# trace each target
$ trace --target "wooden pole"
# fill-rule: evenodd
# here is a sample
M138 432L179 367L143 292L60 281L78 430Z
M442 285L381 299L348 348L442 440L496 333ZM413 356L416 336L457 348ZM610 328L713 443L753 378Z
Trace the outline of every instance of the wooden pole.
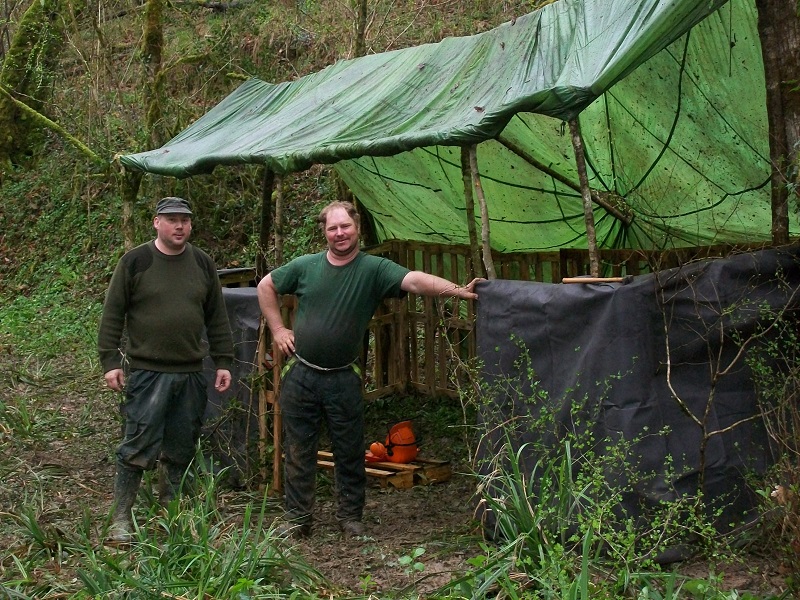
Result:
M584 148L579 125L577 118L569 121L570 130L582 195L590 265L590 275L594 277L599 277L599 261L595 226L592 208L592 202L591 191L589 185L584 156Z
M260 321L257 350L257 362L256 367L259 377L260 385L258 398L259 456L262 462L266 454L267 432L267 419L270 407L276 406L274 392L275 379L273 377L273 390L267 390L268 381L265 360L269 334L265 321L262 316ZM258 249L256 259L256 279L259 280L265 276L269 270L268 259L268 251L272 224L272 195L275 178L274 172L265 165L262 176L261 205L261 217ZM262 464L261 470L262 478L266 482L266 465ZM279 447L275 442L275 453L279 453Z
M258 428L259 434L258 447L258 451L260 470L262 477L262 481L266 481L266 464L264 460L266 453L267 427L267 418L272 391L266 389L267 382L265 370L266 362L266 344L265 321L261 319L258 335L257 354L256 365L260 383L258 387Z
M282 420L280 408L278 401L281 381L280 378L283 361L281 357L281 352L273 342L272 348L273 364L273 385L272 396L273 430L274 453L273 466L273 495L279 495L283 491L282 482Z
M275 178L274 172L267 167L264 167L262 179L261 210L261 218L258 251L256 259L256 273L257 279L264 277L269 269L267 257L270 236L272 228L272 195Z
M480 251L475 221L474 199L470 163L470 149L466 146L461 146L461 162L462 178L464 186L464 194L467 224L468 231L469 235L472 266L472 271L471 275L474 277L481 277L485 276L485 271L480 260Z
M472 176L472 181L480 206L482 227L481 233L483 252L483 261L488 279L496 279L496 274L491 253L489 216L478 168L476 146L472 144L469 148L469 157L470 169Z
M275 234L276 267L283 264L283 256L284 236L283 219L282 215L283 211L283 175L275 175L276 200L274 226Z

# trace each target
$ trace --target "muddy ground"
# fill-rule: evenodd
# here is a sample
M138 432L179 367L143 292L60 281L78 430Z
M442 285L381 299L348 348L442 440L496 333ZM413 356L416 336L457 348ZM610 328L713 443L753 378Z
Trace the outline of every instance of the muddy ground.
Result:
M367 536L345 541L336 528L331 472L320 471L314 532L310 538L294 542L298 551L329 580L331 595L360 595L401 590L424 597L469 569L468 560L480 553L481 528L474 518L476 481L470 474L469 450L460 421L463 411L456 401L407 398L376 405L368 410L368 437L379 440L387 425L401 418L414 418L423 441L420 456L449 462L452 474L446 481L398 490L371 477L365 517ZM113 452L120 431L115 397L94 382L74 382L65 374L55 374L66 379L43 382L4 377L0 400L4 413L0 417L0 448L3 453L0 510L4 515L19 514L22 506L33 506L42 526L70 527L87 508L96 522L102 522L112 502ZM778 562L759 555L749 555L735 564L715 565L712 570L723 579L723 588L765 596L782 591L785 575ZM0 528L0 548L6 549L2 564L9 566L12 554L25 553L30 544L7 520ZM240 507L253 497L253 490L224 489L220 496L221 506ZM712 568L706 561L689 561L678 566L681 572L705 579ZM420 552L416 570L403 560ZM75 577L68 567L62 573L50 572L50 576Z
M78 528L80 516L89 511L98 537L111 506L114 471L113 452L119 438L118 397L96 382L64 383L71 374L47 372L51 380L2 375L0 395L0 466L3 476L0 491L0 512L4 516L0 528L0 548L6 549L1 564L10 568L13 554L25 555L31 547L24 530L12 525L11 515L21 515L27 506L47 533ZM344 540L336 527L331 470L320 469L315 524L311 537L290 543L330 581L330 592L363 594L408 588L424 593L437 588L464 571L467 559L477 553L481 530L473 519L475 479L468 475L469 463L463 443L463 428L452 430L439 418L436 428L446 433L434 435L431 428L420 427L428 437L420 456L445 461L452 474L443 482L397 490L383 478L369 480L365 518L367 537ZM220 490L219 508L234 514L259 496L257 489L237 487ZM403 401L395 399L384 412L388 418L368 425L369 436L382 440L388 425L403 409ZM48 566L46 577L72 579L75 569L68 561ZM424 566L417 569L403 563L404 558L424 548L424 552L415 560ZM424 400L413 399L412 418L425 412ZM277 516L281 500L272 493L269 504Z

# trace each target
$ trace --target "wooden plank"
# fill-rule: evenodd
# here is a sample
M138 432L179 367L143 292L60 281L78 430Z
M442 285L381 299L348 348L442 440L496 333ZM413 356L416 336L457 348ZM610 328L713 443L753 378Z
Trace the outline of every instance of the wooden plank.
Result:
M262 481L266 481L267 475L266 462L263 460L266 455L267 431L268 405L271 405L274 400L274 392L271 390L266 390L266 346L265 321L261 319L258 331L257 354L257 362L256 364L257 374L261 383L258 393L258 428L259 432L258 451L259 461L261 464L261 471Z
M368 476L377 479L382 488L408 489L417 485L429 485L435 483L448 481L452 475L452 470L449 462L440 460L422 458L418 457L415 461L408 463L376 462L365 461L365 468ZM331 452L319 450L317 463L318 467L333 470L335 463Z

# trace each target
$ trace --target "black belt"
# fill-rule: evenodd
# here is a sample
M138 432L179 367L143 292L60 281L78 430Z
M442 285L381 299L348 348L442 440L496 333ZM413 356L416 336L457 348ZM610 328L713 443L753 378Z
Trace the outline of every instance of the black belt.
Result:
M346 365L338 367L322 367L314 364L302 358L299 354L294 353L281 370L281 376L283 379L293 365L299 362L315 370L323 372L331 372L352 369L360 378L362 374L361 369L357 362L357 359Z

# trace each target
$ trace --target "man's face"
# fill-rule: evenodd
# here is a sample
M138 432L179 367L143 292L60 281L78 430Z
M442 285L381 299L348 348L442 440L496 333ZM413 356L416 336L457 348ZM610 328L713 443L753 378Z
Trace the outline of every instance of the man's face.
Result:
M352 253L354 249L358 247L359 243L359 232L356 224L344 208L335 208L328 213L324 230L329 249L334 255L344 257Z
M192 230L192 225L191 216L187 214L177 213L159 214L154 219L154 228L156 229L158 240L168 249L176 253L181 252L189 238Z

